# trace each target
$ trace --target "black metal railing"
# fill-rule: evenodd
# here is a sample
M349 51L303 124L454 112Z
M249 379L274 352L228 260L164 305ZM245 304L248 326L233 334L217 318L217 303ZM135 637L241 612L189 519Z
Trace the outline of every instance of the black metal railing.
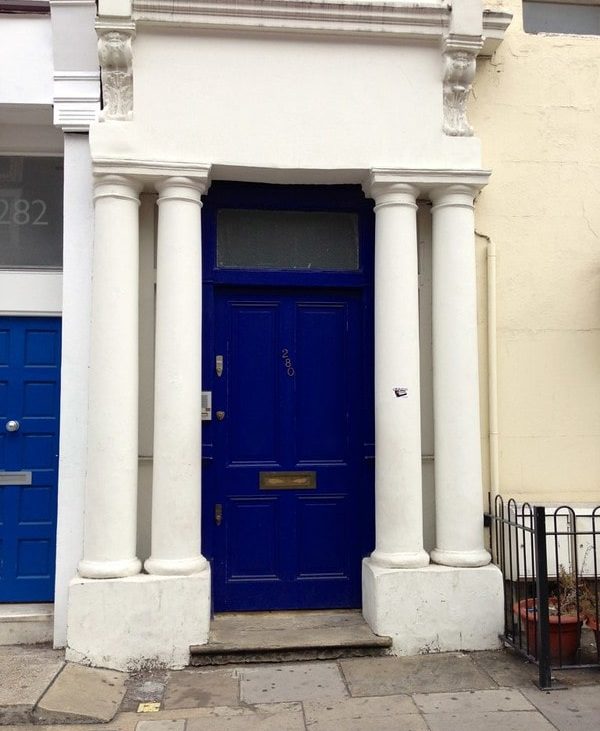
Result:
M551 509L497 496L490 510L491 538L494 561L501 569L504 580L504 642L539 666L539 684L541 688L552 688L552 668L565 669L587 667L600 667L600 604L599 600L600 528L600 506L588 509L563 505Z

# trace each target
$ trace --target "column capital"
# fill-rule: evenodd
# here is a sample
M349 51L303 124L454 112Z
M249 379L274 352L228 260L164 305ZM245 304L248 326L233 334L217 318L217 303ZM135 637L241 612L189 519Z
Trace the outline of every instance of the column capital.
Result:
M208 176L204 177L170 176L159 179L155 184L155 188L159 194L158 202L159 206L164 200L180 200L186 202L192 202L201 205L201 196L207 192L209 185L209 181Z
M93 197L94 201L100 198L118 198L136 201L138 205L140 201L139 196L143 186L141 182L136 179L121 175L113 174L96 174L94 178L94 188Z
M374 199L376 203L376 208L386 205L395 205L412 206L416 207L416 200L420 190L413 182L410 182L395 174L385 171L380 172L375 170L370 172L368 179L363 182L363 189L366 195Z
M479 187L462 183L452 183L433 187L429 192L429 196L433 204L433 209L449 206L474 208L474 200L479 190Z

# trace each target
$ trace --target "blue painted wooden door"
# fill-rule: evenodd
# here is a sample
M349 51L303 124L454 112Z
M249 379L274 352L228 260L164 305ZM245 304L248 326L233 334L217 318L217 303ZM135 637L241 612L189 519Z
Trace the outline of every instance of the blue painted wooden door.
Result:
M362 475L361 386L363 357L362 291L326 289L216 288L215 307L215 353L223 358L222 375L214 378L213 409L224 413L212 423L215 452L215 494L223 512L214 531L214 610L321 608L360 606L361 541L360 536ZM315 485L289 489L289 484L270 489L263 483L282 473L300 473L300 479Z
M56 514L59 428L60 350L60 320L56 318L0 317L0 473L31 471L31 485L0 484L0 602L52 601L54 592ZM19 422L18 431L7 431L9 420Z

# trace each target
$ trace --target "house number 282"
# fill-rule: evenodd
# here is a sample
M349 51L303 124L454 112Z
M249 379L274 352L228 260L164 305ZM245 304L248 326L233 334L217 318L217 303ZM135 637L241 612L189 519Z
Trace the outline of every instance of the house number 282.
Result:
M40 199L36 199L32 201L25 199L12 199L0 198L0 225L6 225L25 226L29 225L38 226L47 226L49 223L46 217L47 207L46 202Z
M281 356L288 375L289 377L293 377L295 375L295 371L291 360L289 356L289 351L287 348L283 348L282 351Z

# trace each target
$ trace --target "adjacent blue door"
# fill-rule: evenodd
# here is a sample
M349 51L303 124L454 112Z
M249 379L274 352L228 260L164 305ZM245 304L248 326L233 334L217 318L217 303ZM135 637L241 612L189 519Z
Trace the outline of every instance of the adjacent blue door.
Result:
M60 320L56 318L1 317L0 325L0 602L52 601L54 592L55 550L59 424L60 353L61 349Z
M219 413L214 424L216 452L215 479L220 488L215 554L215 607L221 609L265 609L343 607L360 605L360 502L362 455L361 433L362 307L361 292L257 289L223 289L216 293L216 352L223 360L223 370L214 387L213 406Z

